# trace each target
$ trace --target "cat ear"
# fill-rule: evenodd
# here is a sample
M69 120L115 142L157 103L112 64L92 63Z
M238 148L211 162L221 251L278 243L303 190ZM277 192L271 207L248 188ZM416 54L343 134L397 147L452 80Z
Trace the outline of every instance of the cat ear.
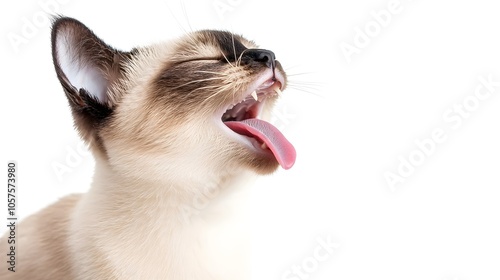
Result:
M119 93L113 92L110 87L118 79L123 75L125 62L130 58L131 53L115 50L100 39L88 28L80 22L74 19L65 17L59 17L53 22L52 31L52 55L56 73L69 101L76 125L85 141L94 135L93 131L111 114L116 103L120 99Z

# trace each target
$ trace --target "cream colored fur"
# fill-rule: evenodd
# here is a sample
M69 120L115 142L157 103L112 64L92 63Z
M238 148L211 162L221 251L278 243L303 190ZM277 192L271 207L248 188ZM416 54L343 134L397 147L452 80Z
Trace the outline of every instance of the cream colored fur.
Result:
M90 191L84 195L71 195L24 220L18 229L17 273L9 272L5 269L0 272L0 279L188 279L197 280L250 279L250 234L248 205L249 189L241 181L211 182L225 189L212 198L210 194L200 196L197 203L192 197L175 197L175 193L163 190L163 186L143 184L139 182L125 182L98 159L96 166L96 174ZM0 240L2 247L7 245L5 237ZM127 190L117 192L116 189Z
M217 68L212 84L202 91L180 92L181 85L163 93L157 78L178 61L189 58L220 56L220 50L211 42L216 40L215 33L195 33L173 41L138 49L131 57L113 51L104 53L106 47L81 24L73 20L64 18L56 22L53 33L53 45L57 45L55 65L73 109L84 104L78 89L66 84L65 73L58 68L57 56L67 48L72 56L65 61L77 61L95 73L103 72L103 80L97 86L108 84L106 102L113 113L106 119L93 124L77 110L72 111L77 128L92 151L96 160L94 180L88 193L65 197L58 202L23 220L18 227L17 272L13 273L4 269L0 270L0 280L19 279L68 279L85 280L108 279L221 280L240 280L251 279L250 268L251 230L250 221L249 192L255 173L266 174L274 171L278 165L275 159L267 153L254 148L246 138L231 131L219 120L227 105L244 97L238 95L273 75L270 69L242 68L235 62ZM102 64L92 64L91 49L87 49L80 37L95 41L90 45L101 48L100 55L114 54L114 58L102 57ZM274 99L269 97L265 102L263 115L268 114ZM249 48L256 47L253 43L238 36L239 42ZM5 235L0 241L2 255L6 250L7 242ZM185 94L193 94L188 101L174 99ZM201 61L194 65L202 67L214 62ZM284 75L281 66L275 70Z

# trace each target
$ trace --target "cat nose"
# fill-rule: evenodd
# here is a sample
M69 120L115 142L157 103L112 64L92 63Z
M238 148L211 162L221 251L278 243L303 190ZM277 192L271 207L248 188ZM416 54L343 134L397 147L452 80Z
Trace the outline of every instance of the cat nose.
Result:
M244 52L244 56L253 61L257 62L262 63L268 67L274 69L276 64L276 59L275 55L272 51L264 49L249 49Z

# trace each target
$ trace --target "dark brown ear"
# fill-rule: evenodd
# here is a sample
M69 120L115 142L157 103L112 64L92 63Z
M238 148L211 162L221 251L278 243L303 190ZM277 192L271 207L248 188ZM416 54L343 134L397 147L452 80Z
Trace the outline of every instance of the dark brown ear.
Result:
M116 50L106 44L84 25L75 19L64 17L59 17L53 22L52 31L52 53L55 70L68 99L72 111L76 126L84 140L91 144L95 140L97 130L112 113L113 109L120 97L118 93L110 91L110 86L123 76L124 67L132 54Z

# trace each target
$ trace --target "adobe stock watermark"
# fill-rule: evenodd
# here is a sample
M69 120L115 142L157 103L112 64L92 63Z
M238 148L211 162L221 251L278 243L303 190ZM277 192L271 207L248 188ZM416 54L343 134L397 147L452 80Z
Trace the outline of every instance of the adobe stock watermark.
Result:
M81 165L84 159L90 156L90 153L85 143L81 141L76 147L72 147L68 145L65 148L66 154L63 162L57 161L52 161L51 164L52 169L57 178L60 183L62 182L66 173L72 173L75 169Z
M500 81L494 81L492 73L488 77L478 76L479 83L475 88L474 92L466 96L460 103L456 103L449 107L442 115L443 122L447 126L441 126L434 128L428 137L423 139L416 139L414 142L415 146L413 150L409 152L405 157L401 155L397 157L398 165L397 169L393 171L385 171L384 177L389 187L392 191L396 191L396 187L406 181L410 176L414 174L417 168L421 166L435 153L439 146L446 142L450 138L446 130L458 130L466 120L470 118L474 112L480 108L482 102L486 101L494 94L500 92Z
M384 28L387 28L393 20L394 16L400 14L404 9L404 8L400 0L390 0L387 4L386 8L377 11L373 10L370 12L371 18L368 22L366 22L362 28L358 26L354 27L354 35L352 39L352 43L349 43L342 41L339 46L347 62L351 64L353 55L359 55L361 51L370 45L373 39L381 34ZM407 0L411 2L413 0Z
M292 266L282 274L281 280L300 280L311 279L311 277L319 268L320 264L321 264L333 257L333 256L341 244L333 240L331 236L327 236L325 237L316 237L316 247L312 250L311 254L303 259L298 263Z
M30 40L37 36L40 30L50 25L52 15L61 14L61 5L64 5L71 1L68 0L40 0L36 2L39 10L35 12L30 16L24 16L20 18L21 24L19 30L13 31L7 33L7 38L11 46L16 53L18 53L21 46L28 44Z
M225 19L225 15L227 12L231 12L235 10L243 1L244 0L213 0L212 5L219 18L221 21Z
M208 207L208 206L212 201L220 192L219 186L215 183L207 183L204 187L200 192L193 196L190 204L182 204L179 206L180 214L179 219L180 217L181 222L187 223L191 222L192 218L195 216L200 215L201 212Z
M278 103L272 112L270 120L270 124L271 123L282 132L286 130L298 117L298 115L296 111L292 108L283 103Z

